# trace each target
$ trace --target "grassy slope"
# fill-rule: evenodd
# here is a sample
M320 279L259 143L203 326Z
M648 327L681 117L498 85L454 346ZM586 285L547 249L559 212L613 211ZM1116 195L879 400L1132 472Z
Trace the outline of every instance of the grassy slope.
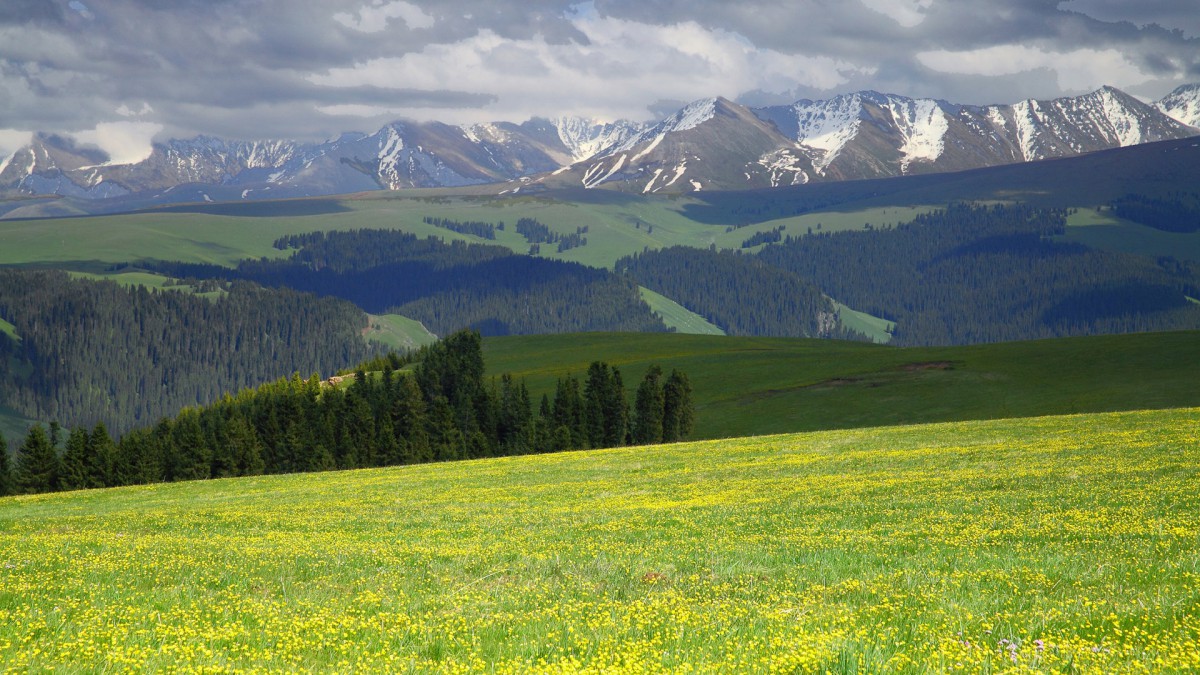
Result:
M649 289L640 287L641 298L660 316L667 327L674 329L677 333L686 334L721 335L725 334L722 329L706 320L701 316L689 310L670 299Z
M395 314L369 315L370 324L365 335L367 340L380 343L392 349L406 351L435 342L437 337L428 331L419 321Z
M1181 332L1076 338L960 347L910 348L814 340L673 335L596 334L491 338L485 341L486 359L490 373L511 372L526 378L535 402L545 393L552 393L554 380L569 371L582 378L590 360L604 360L620 368L627 388L633 392L650 362L685 371L693 382L697 412L696 438L710 438L808 430L1099 411L1200 406L1200 333Z
M1200 232L1188 233L1176 233L1166 232L1116 217L1108 210L1083 209L1068 218L1068 230L1061 240L1079 243L1098 249L1132 253L1152 257L1167 256L1200 262Z
M188 483L0 500L0 660L15 671L165 669L514 672L598 670L721 672L897 672L964 671L1132 672L1200 669L1196 534L1200 516L1200 446L1195 409L832 432L375 470Z

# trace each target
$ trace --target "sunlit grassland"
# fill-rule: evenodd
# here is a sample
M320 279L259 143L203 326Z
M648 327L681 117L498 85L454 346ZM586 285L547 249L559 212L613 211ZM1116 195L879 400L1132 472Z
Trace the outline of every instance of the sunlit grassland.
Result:
M0 661L10 670L275 670L442 671L970 672L1031 669L1061 672L1185 671L1200 668L1200 410L1190 409L829 432L336 473L226 480L0 500Z
M412 350L436 341L436 337L425 328L419 321L395 314L386 314L382 315L369 315L369 324L364 335L368 341L377 342L395 350L405 351Z
M536 403L544 392L553 395L556 380L569 372L583 378L591 361L601 360L620 368L630 397L650 364L683 370L691 379L697 411L695 438L715 438L826 429L1123 410L1200 406L1200 332L1185 332L1083 337L967 346L904 348L830 340L655 334L581 334L488 338L483 342L489 375L509 372L525 379Z
M660 316L667 327L678 333L685 334L724 335L725 333L722 329L667 297L646 288L639 287L641 297L652 310Z
M1131 253L1153 257L1168 256L1183 260L1200 261L1200 232L1186 233L1166 232L1116 217L1109 209L1081 209L1068 216L1068 227L1065 234L1058 240L1082 244L1097 249Z

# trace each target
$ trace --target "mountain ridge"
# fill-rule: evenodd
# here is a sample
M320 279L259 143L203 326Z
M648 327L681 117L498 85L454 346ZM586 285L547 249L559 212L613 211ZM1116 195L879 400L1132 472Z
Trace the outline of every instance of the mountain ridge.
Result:
M154 143L149 157L133 164L111 164L103 152L57 135L38 133L30 144L0 161L0 196L19 197L55 195L91 201L140 196L142 203L227 200L314 196L364 191L491 185L504 192L567 186L659 193L775 187L818 181L845 180L952 171L1071 156L1099 150L1200 135L1200 85L1184 85L1151 105L1108 85L1085 95L1047 100L1028 99L1011 105L974 106L867 91L755 109L718 97L696 100L655 124L562 117L456 126L437 122L394 121L371 133L348 133L320 144L279 140L241 141L205 136Z

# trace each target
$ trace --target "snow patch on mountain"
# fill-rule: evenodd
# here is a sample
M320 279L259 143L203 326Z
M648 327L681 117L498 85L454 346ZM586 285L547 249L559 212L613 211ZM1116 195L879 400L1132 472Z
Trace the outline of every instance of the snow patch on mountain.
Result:
M886 108L891 114L895 127L903 139L901 147L901 171L906 174L911 163L915 161L925 161L932 162L942 155L944 148L944 139L949 127L949 122L944 112L936 101L925 99L911 99L900 97L888 96Z
M839 96L826 101L818 101L802 100L793 105L793 110L797 121L798 129L795 140L801 145L818 151L813 159L814 168L820 175L833 162L844 147L857 135L861 123L862 101L858 93L846 96Z
M693 102L668 119L663 133L680 132L693 129L710 120L716 115L717 98L710 98Z
M1160 111L1183 124L1200 128L1200 84L1183 85L1178 88L1159 101L1155 105Z
M758 160L758 164L762 166L768 173L771 187L778 187L782 185L800 185L809 182L809 177L804 168L803 159L790 149L782 149L765 155ZM747 179L751 178L747 175Z
M551 124L557 132L559 138L570 154L573 162L580 162L596 156L611 148L622 144L642 131L643 126L624 121L607 123L585 118L564 116L552 120Z

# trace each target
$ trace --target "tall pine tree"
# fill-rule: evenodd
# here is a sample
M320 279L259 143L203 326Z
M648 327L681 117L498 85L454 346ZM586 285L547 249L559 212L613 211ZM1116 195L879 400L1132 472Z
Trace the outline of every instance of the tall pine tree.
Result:
M692 387L686 374L673 369L663 387L663 442L676 442L684 439L691 433L694 422L694 408L691 398Z
M8 445L2 433L0 433L0 496L11 495L14 491L13 478L9 453Z
M664 404L661 367L655 364L650 366L637 391L635 406L635 416L632 440L635 445L653 444L663 442L663 420Z
M59 485L59 458L44 428L38 423L30 428L24 441L18 451L15 474L17 492L25 494L43 493L58 489Z

